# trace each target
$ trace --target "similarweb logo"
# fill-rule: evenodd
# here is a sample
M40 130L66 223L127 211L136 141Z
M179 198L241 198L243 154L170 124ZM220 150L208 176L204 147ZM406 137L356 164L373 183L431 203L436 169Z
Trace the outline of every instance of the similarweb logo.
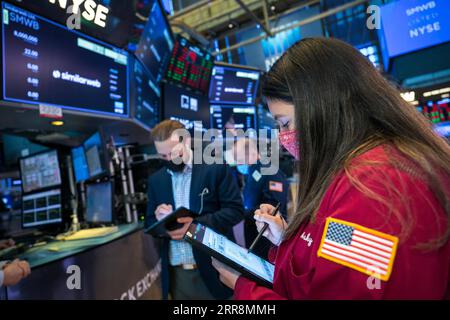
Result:
M68 72L62 72L58 70L55 70L52 72L53 78L57 79L61 79L67 81L96 88L101 88L102 85L100 81L97 79L94 80L83 77L78 74L71 74Z

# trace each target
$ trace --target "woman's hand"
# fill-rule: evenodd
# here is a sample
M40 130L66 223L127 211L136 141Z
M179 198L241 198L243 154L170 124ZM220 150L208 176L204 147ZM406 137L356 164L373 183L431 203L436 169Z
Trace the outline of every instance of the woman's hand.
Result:
M256 226L259 233L262 228L266 222L269 226L263 234L266 238L270 240L274 245L279 245L282 240L284 232L287 226L287 224L279 212L274 216L271 215L275 209L272 205L266 204L261 204L259 209L255 211L254 219L256 220Z
M214 258L212 258L212 264L215 269L219 272L221 282L231 289L234 290L236 283L238 279L241 274L235 270L227 266Z

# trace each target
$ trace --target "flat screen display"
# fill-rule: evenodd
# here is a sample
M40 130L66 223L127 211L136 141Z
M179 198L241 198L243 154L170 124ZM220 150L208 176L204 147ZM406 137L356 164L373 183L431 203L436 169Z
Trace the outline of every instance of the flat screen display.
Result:
M59 185L61 184L61 176L57 152L56 150L51 150L53 151L38 154L20 159L20 168L21 172L22 186L24 193Z
M164 75L174 44L170 27L158 0L150 0L151 8L148 20L135 54L148 70L155 81L159 83Z
M450 1L446 0L400 0L382 6L380 11L381 19L381 28L379 31L385 66L390 58L415 51L449 41L450 41Z
M97 132L87 139L84 143L84 148L89 175L89 178L95 177L105 173L107 171L105 167L106 161L103 141L99 132Z
M67 28L34 14L16 7L7 3L3 3L3 96L5 100L23 103L56 105L65 108L107 114L124 117L128 115L128 85L127 76L128 56L126 52Z
M168 69L166 77L169 80L189 87L204 94L208 93L210 77L213 65L213 58L209 52L191 43L184 38L178 37L177 41L175 42L171 57L170 57Z
M113 210L112 205L112 199L113 195L112 184L111 182L101 182L103 183L89 184L87 185L86 202L87 200L86 211L86 221L89 223L112 223L112 214Z
M212 128L218 129L224 131L229 130L233 131L239 129L245 132L249 129L256 129L256 108L253 106L249 107L245 106L215 105L211 105L210 109L211 117L211 122Z
M29 228L52 224L61 223L62 221L62 213L61 190L59 189L52 190L25 195L22 198L22 224L24 228Z
M72 156L72 161L74 172L75 178L77 183L83 181L87 180L89 177L89 172L85 154L83 146L79 146L81 147L74 148L71 150Z
M177 120L184 124L187 130L204 131L210 128L210 115L209 102L207 97L193 92L175 85L165 84L164 89L164 118L167 119ZM201 122L202 124L202 128L194 123L194 121Z
M132 78L134 82L133 91L133 110L134 118L136 119L148 128L152 128L159 122L160 118L161 94L159 86L154 81L147 71L139 61L135 59L134 61L133 74Z
M257 70L247 69L239 67L216 65L213 69L211 78L209 96L211 103L241 104L254 105L258 87L260 72Z

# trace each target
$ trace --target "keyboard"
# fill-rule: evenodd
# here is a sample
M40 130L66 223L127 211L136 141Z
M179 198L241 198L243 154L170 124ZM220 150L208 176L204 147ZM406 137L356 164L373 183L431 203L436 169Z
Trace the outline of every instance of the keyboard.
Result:
M68 241L75 240L79 240L92 238L103 237L114 233L118 231L118 227L117 226L114 226L110 227L105 227L86 229L81 230L67 236L58 237L57 239L60 240L64 240Z

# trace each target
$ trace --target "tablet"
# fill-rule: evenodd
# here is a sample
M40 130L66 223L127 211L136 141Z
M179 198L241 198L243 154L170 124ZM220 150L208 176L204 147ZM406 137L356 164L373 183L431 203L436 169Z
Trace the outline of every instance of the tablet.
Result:
M168 236L167 232L175 230L180 228L184 225L182 223L178 223L177 220L178 218L187 217L193 217L197 215L192 211L184 207L180 207L162 219L156 222L146 229L145 228L144 232L157 237L161 237Z
M206 252L218 260L240 272L246 277L256 282L261 285L272 288L273 283L274 269L274 265L262 258L252 253L248 253L248 249L242 247L222 235L203 225L194 223L190 225L184 239L202 251Z

